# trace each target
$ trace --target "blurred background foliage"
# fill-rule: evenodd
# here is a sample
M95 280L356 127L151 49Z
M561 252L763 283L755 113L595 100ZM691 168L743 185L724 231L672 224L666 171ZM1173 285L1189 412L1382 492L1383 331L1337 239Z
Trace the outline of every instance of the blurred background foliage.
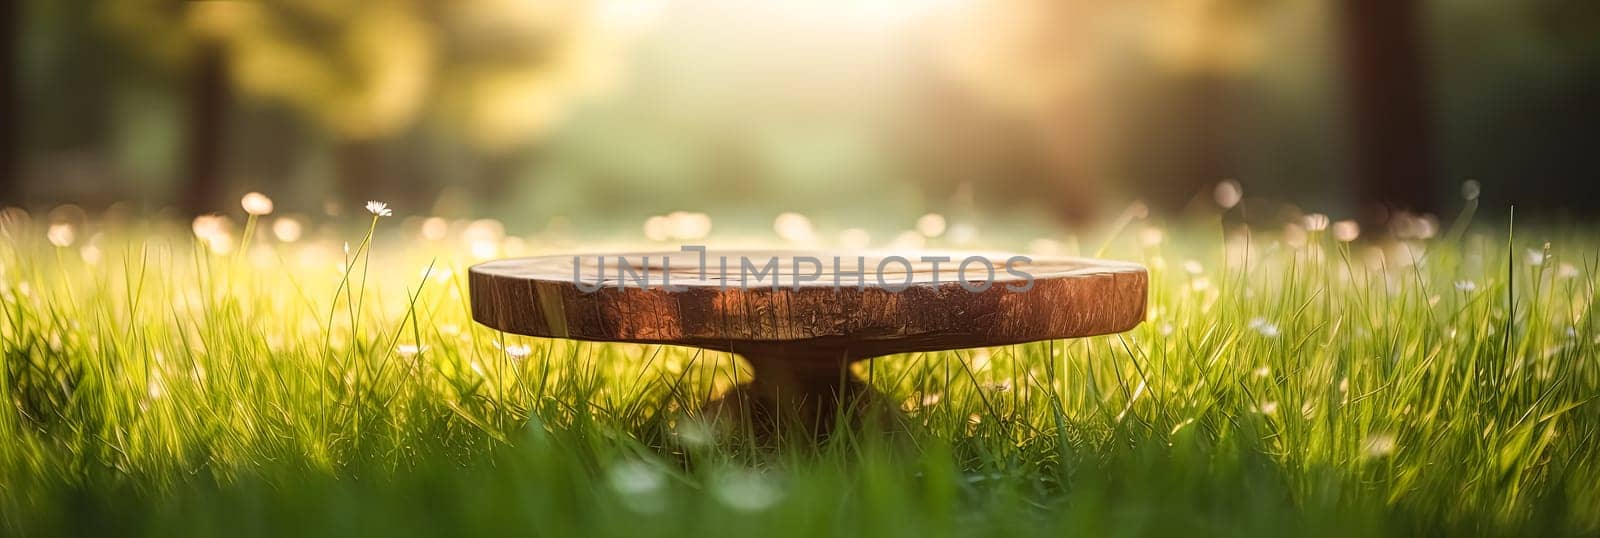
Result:
M92 210L117 202L178 217L230 208L244 191L268 192L288 211L346 213L368 198L389 201L403 212L457 217L488 212L519 228L543 226L554 217L587 227L683 209L764 219L781 210L827 213L852 222L924 213L1029 215L1077 224L1101 221L1134 199L1171 213L1210 199L1211 184L1234 178L1250 196L1296 200L1308 209L1351 215L1382 205L1424 212L1449 212L1461 181L1479 180L1487 199L1587 216L1600 212L1600 166L1589 139L1600 108L1600 3L1563 0L1140 0L816 0L271 0L0 0L4 8L0 200L15 205L78 204Z

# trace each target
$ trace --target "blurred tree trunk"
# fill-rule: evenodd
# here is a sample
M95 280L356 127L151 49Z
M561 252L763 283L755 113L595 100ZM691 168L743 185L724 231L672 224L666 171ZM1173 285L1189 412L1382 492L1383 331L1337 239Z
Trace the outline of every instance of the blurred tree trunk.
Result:
M1092 226L1101 215L1101 203L1105 193L1098 156L1102 154L1103 147L1092 131L1093 122L1087 118L1087 108L1080 100L1070 99L1061 103L1055 113L1048 115L1048 123L1044 128L1044 145L1036 159L1041 169L1035 176L1046 180L1050 207L1061 222L1075 228Z
M1203 72L1192 76L1180 83L1180 111L1186 121L1183 153L1179 162L1184 163L1167 187L1153 190L1150 195L1154 206L1164 212L1175 212L1183 209L1200 194L1209 192L1211 185L1235 177L1231 142L1238 128L1232 122L1235 81L1227 74Z
M417 127L413 127L407 135L399 141L403 144L398 155L392 147L384 179L393 200L401 204L408 214L420 214L432 208L440 194L434 182L439 166L432 144L434 140Z
M393 203L398 202L382 190L381 176L383 143L381 139L362 139L342 139L335 149L335 159L339 184L338 198L340 212L358 209L365 201L374 200Z
M431 174L435 164L427 153L426 140L413 136L380 136L368 138L345 138L337 141L334 150L335 173L338 186L334 196L341 211L360 210L366 201L384 201L398 211L403 210L410 214L420 214L430 209L436 194Z
M1359 185L1357 195L1363 214L1369 222L1378 223L1386 213L1385 208L1422 212L1435 211L1432 184L1432 155L1421 34L1421 2L1417 0L1342 0L1341 6L1345 77L1351 114L1356 177Z
M189 215L199 215L218 211L224 182L224 151L226 147L227 115L230 98L225 53L219 43L205 41L199 45L190 81L187 138L185 184L179 195L181 208Z
M0 155L0 204L20 204L22 196L22 173L20 143L20 77L17 73L20 63L17 57L21 12L17 0L0 0L0 119Z

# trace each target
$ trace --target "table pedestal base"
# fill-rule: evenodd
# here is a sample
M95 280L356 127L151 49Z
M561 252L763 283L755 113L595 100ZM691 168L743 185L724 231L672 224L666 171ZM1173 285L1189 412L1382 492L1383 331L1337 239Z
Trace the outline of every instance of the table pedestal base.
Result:
M787 353L779 354L767 349L734 349L750 366L753 381L739 386L709 404L705 410L706 415L717 423L753 433L760 438L799 436L823 439L834 433L841 424L883 431L902 429L904 419L891 399L855 377L846 360L813 360Z

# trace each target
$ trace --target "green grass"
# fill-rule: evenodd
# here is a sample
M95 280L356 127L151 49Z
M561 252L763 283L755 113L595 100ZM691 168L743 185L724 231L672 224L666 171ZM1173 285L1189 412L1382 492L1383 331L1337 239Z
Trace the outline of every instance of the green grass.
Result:
M1399 244L1340 243L1321 231L1291 245L1277 230L1229 235L1214 221L1175 224L1158 243L1132 229L1109 239L1106 255L1144 262L1153 271L1149 322L1124 335L878 359L863 373L907 409L904 432L852 429L820 445L796 439L769 443L698 420L694 405L737 380L733 356L657 346L574 343L503 335L470 322L465 295L466 247L424 240L394 218L378 222L374 243L325 231L295 243L279 243L263 232L238 253L216 254L182 228L128 222L79 224L69 247L52 246L42 225L10 216L0 243L0 397L0 533L29 535L413 535L690 536L708 533L770 536L1139 535L1593 534L1600 531L1600 359L1596 353L1596 236L1569 229L1451 231L1440 238Z

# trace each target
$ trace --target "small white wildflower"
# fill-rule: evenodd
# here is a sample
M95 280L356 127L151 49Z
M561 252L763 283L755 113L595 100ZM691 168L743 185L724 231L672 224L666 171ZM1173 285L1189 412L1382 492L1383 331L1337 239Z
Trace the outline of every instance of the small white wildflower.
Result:
M200 239L208 240L224 232L230 223L225 217L218 215L201 215L194 218L192 225L192 232Z
M662 473L646 463L635 461L628 461L611 466L607 474L607 480L612 488L622 496L625 505L634 511L650 513L659 512L665 508L665 500L660 494L666 483Z
M636 461L628 461L613 466L608 474L608 481L615 490L625 495L632 495L652 493L662 488L665 484L665 480L659 472L648 464Z
M1360 226L1355 220L1340 220L1332 224L1333 234L1336 239L1341 242L1351 242L1358 238L1360 234Z
M1527 249L1526 259L1527 265L1538 266L1542 266L1545 262L1545 256L1544 251L1536 249Z
M414 344L399 344L396 349L399 354L404 357L413 357L428 350L427 346L421 346Z
M1185 271L1192 275L1198 275L1204 272L1204 267L1197 260L1186 260L1183 265Z
M1393 454L1397 447L1396 440L1393 435L1384 433L1369 435L1363 442L1363 450L1366 456L1372 458L1378 458L1387 456Z
M273 202L270 198L259 192L251 192L244 195L241 199L241 206L248 214L256 216L266 215L272 213L274 208Z
M1242 197L1242 188L1238 182L1231 180L1227 180L1216 184L1213 194L1214 200L1222 209L1231 209L1239 203Z
M772 480L758 473L750 471L732 471L721 473L714 485L715 496L725 505L736 510L751 512L765 510L782 498L782 492Z
M1154 227L1146 227L1141 230L1140 235L1140 239L1142 244L1148 247L1154 247L1159 245L1164 241L1165 235L1162 229Z
M1580 276L1581 272L1577 267L1570 263L1562 262L1558 268L1557 275L1561 278L1574 278Z
M1258 404L1257 410L1260 414L1267 415L1275 414L1278 408L1278 403L1274 401L1268 401Z
M71 224L63 223L50 224L47 233L47 238L52 245L59 247L66 247L70 246L75 242L76 236L75 229Z
M280 217L275 219L272 225L272 230L273 234L280 242L287 243L292 243L298 240L303 234L303 227L298 219L291 217Z
M1278 325L1268 322L1265 318L1257 317L1250 320L1249 324L1249 328L1253 329L1263 336L1270 338L1277 337L1280 333Z
M1326 214L1318 213L1312 213L1304 216L1303 221L1305 229L1309 231L1319 232L1327 229L1330 224L1330 219Z
M510 345L506 345L503 349L507 355L514 359L522 359L527 357L531 354L532 350L531 346L526 344L512 344Z
M380 217L392 216L392 211L385 202L373 201L368 201L365 205L366 210L373 215Z
M1175 330L1174 326L1169 323L1162 323L1158 328L1158 332L1163 336L1170 336Z
M716 433L714 427L704 420L688 419L678 423L674 430L678 443L687 447L706 447L716 440Z
M1260 378L1264 378L1269 376L1271 371L1270 367L1264 365L1257 368L1252 372L1254 376Z
M1469 293L1477 290L1477 284L1471 280L1461 280L1456 282L1455 283L1455 288L1459 291Z

